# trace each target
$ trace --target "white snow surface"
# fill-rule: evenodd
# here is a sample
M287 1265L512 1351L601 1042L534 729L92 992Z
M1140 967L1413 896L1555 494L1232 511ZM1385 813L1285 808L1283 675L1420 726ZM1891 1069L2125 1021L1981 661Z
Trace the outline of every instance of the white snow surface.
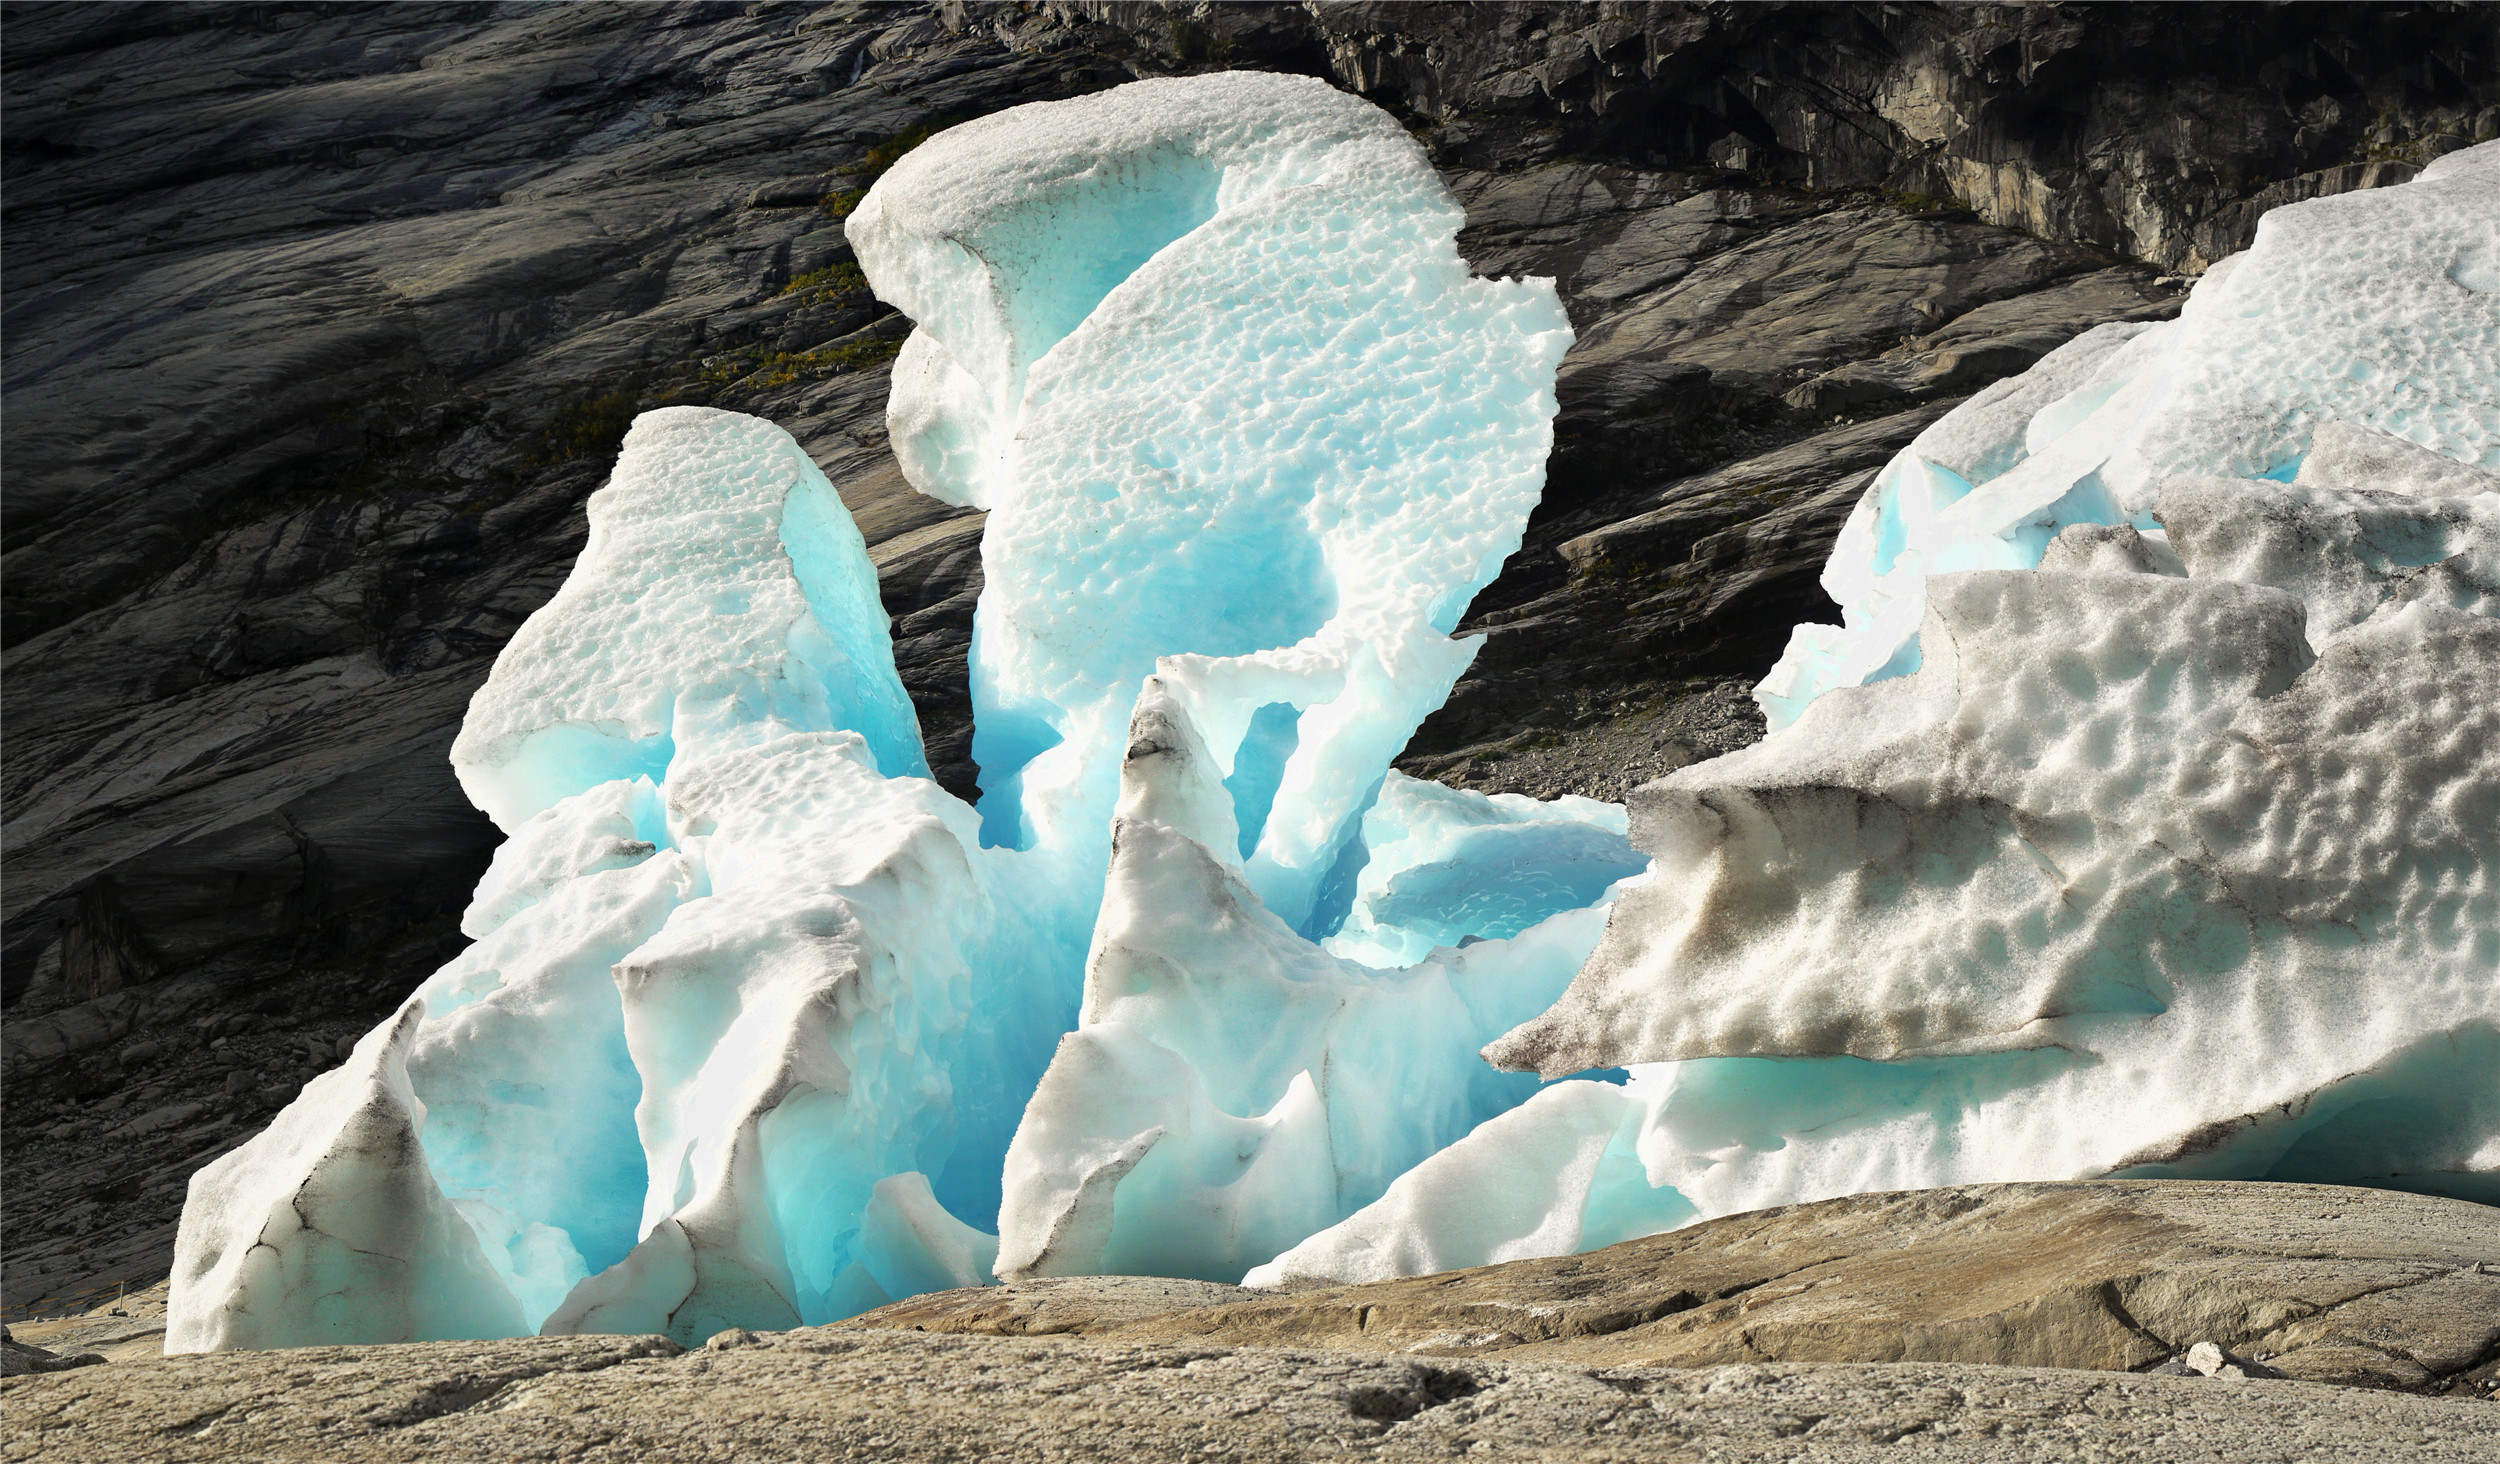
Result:
M916 719L893 668L890 638L863 540L824 475L785 432L760 420L685 406L646 413L632 424L608 483L588 501L589 541L555 599L521 628L472 702L451 757L465 792L508 833L568 797L617 778L665 776L673 757L709 740L753 738L765 729L858 730L890 775L927 774Z
M2444 157L2410 184L2280 207L2262 217L2251 249L2212 268L2174 322L2103 326L2068 343L2021 376L1996 383L1931 427L1886 467L1847 523L1821 580L1844 614L1843 626L1802 625L1757 694L1773 729L1787 726L1822 692L1905 673L1918 665L1925 581L1941 572L2035 568L2052 539L2072 524L2128 525L2153 536L2163 532L2157 505L2177 477L2292 478L2324 426L2391 436L2459 465L2500 466L2500 150L2488 144Z

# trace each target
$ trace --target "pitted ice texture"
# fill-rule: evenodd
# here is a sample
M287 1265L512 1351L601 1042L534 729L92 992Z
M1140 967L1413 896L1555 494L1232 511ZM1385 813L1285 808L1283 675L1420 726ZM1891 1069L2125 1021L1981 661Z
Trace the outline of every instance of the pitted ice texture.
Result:
M1618 1213L1672 1190L1704 1217L1867 1190L2115 1174L2378 1183L2500 1201L2500 471L2500 272L2500 146L2484 146L2397 188L2281 208L2171 326L2106 326L1942 418L1876 478L1826 571L1849 627L1805 627L1763 697L1784 725L1755 747L1680 770L1633 793L1630 832L1654 866L1621 889L1605 935L1563 999L1486 1049L1495 1063L1551 1076L1627 1064L1628 1087L1562 1081L1403 1174L1376 1203L1253 1273L1260 1282L1366 1279L1600 1243ZM1908 654L1859 612L1883 599L1916 612ZM1846 676L1797 680L1799 646L1859 656ZM1519 1197L1580 1217L1579 1232Z
M1369 106L1302 79L1222 77L1143 85L987 120L932 139L884 179L853 218L866 268L921 324L895 374L896 451L923 489L992 507L974 660L989 796L977 813L927 780L860 535L798 445L764 421L683 407L644 415L629 434L574 574L501 656L454 750L464 788L509 833L462 923L477 942L262 1135L201 1174L181 1234L170 1334L182 1350L594 1330L705 1335L831 1320L923 1289L982 1283L993 1269L1128 1264L1233 1277L1381 1192L1404 1168L1535 1090L1474 1053L1559 994L1598 936L1607 886L1638 866L1617 809L1385 786L1389 761L1473 653L1447 631L1518 539L1540 488L1565 324L1549 283L1472 280L1450 242L1461 216L1404 132ZM1198 738L1193 775L1120 792L1133 708ZM1130 1169L1088 1167L1075 1203L1051 1187L1095 1138L1139 1148ZM1318 948L1359 902L1366 966ZM1397 880L1359 882L1370 836Z
M629 429L608 484L589 499L589 541L557 596L522 627L473 701L451 755L465 793L507 833L566 798L611 780L663 776L683 745L773 727L858 730L889 775L927 775L914 712L893 668L890 637L863 540L831 485L787 433L759 419L682 406L646 413Z
M2251 248L2208 272L2175 322L2100 326L2052 353L2024 375L1995 384L1931 427L1888 465L1846 524L1821 580L1843 612L1843 626L1802 624L1756 694L1774 730L1790 723L1822 692L1906 673L1918 665L1926 578L1951 571L2036 568L2049 543L2069 525L2128 525L2156 538L2164 532L2160 503L2178 477L2293 479L2324 431L2380 433L2457 465L2500 466L2500 144L2487 144L2439 159L2411 184L2280 207L2263 216ZM2338 472L2335 480L2369 492L2408 492L2396 480Z
M1267 765L1246 859L1251 887L1292 926L1334 919L1320 895L1389 760L1448 692L1476 644L1448 638L1465 606L1518 545L1551 442L1552 374L1572 335L1549 283L1473 279L1454 245L1463 216L1410 136L1381 111L1311 78L1241 73L1134 85L966 124L910 153L879 181L847 225L868 278L915 319L889 408L898 458L922 492L990 507L971 676L985 825L992 841L1078 851L1099 870L1132 700L1158 661L1229 779L1245 741Z

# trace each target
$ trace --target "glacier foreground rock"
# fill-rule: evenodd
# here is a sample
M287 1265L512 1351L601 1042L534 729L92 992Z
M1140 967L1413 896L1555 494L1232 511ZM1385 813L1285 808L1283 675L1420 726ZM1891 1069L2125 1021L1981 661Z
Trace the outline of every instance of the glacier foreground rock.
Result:
M1379 110L1309 79L1244 74L1140 85L996 116L934 138L885 176L851 221L864 270L917 320L891 407L897 455L926 492L991 507L973 672L986 794L976 811L929 782L862 542L829 485L783 432L757 420L686 407L645 414L629 433L572 577L505 651L454 747L463 786L509 835L463 924L476 942L264 1134L199 1174L179 1233L170 1350L600 1331L704 1335L825 1320L1017 1266L1128 1263L1231 1276L1349 1213L1418 1159L1534 1091L1473 1054L1558 995L1600 933L1594 903L1640 866L1614 809L1473 802L1459 815L1388 789L1388 763L1475 651L1448 632L1512 549L1539 494L1568 326L1549 283L1473 279L1452 243L1462 217L1411 138ZM1450 853L1443 825L1522 830L1476 867L1362 885L1369 839L1396 847L1384 869ZM1109 1211L1126 1167L1080 1164L1099 1133L1159 1148ZM1185 775L1156 778L1131 722L1189 749ZM1360 901L1367 963L1319 949ZM1116 1105L1096 1100L1087 1053L1127 1063ZM1055 1204L1054 1177L1074 1172L1088 1203ZM1397 1090L1410 1073L1434 1098L1411 1112ZM1200 1040L1268 1025L1270 1041Z

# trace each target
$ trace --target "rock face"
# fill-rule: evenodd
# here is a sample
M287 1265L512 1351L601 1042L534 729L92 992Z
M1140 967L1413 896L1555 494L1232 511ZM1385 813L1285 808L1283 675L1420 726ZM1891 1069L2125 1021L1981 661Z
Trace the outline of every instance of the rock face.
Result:
M1416 1360L1287 1349L1092 1345L1064 1338L1010 1339L817 1330L762 1336L730 1334L692 1353L656 1338L574 1338L200 1356L140 1368L96 1367L0 1383L6 1458L155 1461L534 1459L885 1460L953 1464L975 1461L1436 1460L1456 1456L1630 1464L1637 1460L1874 1461L1905 1457L1975 1464L2179 1456L2184 1439L2214 1464L2373 1457L2400 1442L2405 1460L2473 1464L2500 1447L2500 1407L2259 1380L2239 1383L1984 1366L1744 1364L1686 1370Z
M836 1326L769 1334L727 1330L692 1352L657 1337L567 1337L118 1360L4 1384L6 1456L133 1460L735 1457L741 1459L1426 1459L1487 1450L1492 1458L1846 1460L1888 1457L1908 1438L1923 1459L2057 1461L2143 1454L2228 1461L2355 1456L2403 1441L2409 1459L2473 1461L2500 1449L2500 1407L2482 1397L2500 1377L2500 1214L2456 1201L2319 1187L2174 1183L2006 1185L1848 1199L1736 1217L1578 1257L1279 1296L1163 1278L1087 1277L924 1296ZM2442 1389L2459 1397L2406 1397L2387 1388Z
M160 1266L182 1178L249 1131L270 1101L458 944L453 921L494 839L452 784L444 749L497 649L563 578L622 429L638 409L700 401L787 425L839 488L872 546L903 672L942 782L970 791L964 670L982 519L910 493L884 445L885 370L904 323L864 291L838 224L868 180L934 126L1150 74L1244 66L1321 73L1408 117L1471 212L1461 248L1482 272L1553 274L1576 324L1545 508L1468 627L1491 635L1469 678L1409 750L1408 770L1485 788L1606 795L1759 730L1741 690L1821 603L1813 574L1869 471L1948 404L2097 322L2175 310L2171 280L2239 246L2267 204L2387 181L2500 126L2500 15L2481 7L2112 8L972 5L8 7L6 893L8 1298L14 1302Z
M2469 1464L2500 1448L2500 1407L2273 1381L2234 1382L1984 1366L1744 1364L1689 1370L1419 1360L1303 1350L1162 1345L1092 1346L1073 1339L961 1337L816 1329L765 1336L729 1333L690 1353L658 1338L561 1338L195 1356L142 1367L92 1367L3 1383L5 1457L177 1461L725 1458L758 1461L1155 1461L1207 1456L1246 1461L1548 1459L1630 1464L1635 1460L1870 1461L1903 1457L1981 1464L2175 1456L2183 1439L2215 1464L2371 1456L2400 1441L2406 1460Z
M1733 1216L1586 1254L1283 1295L1139 1278L1070 1278L921 1296L863 1315L846 1325L1000 1336L1074 1335L1112 1345L1299 1346L1596 1367L1902 1361L2139 1371L2167 1362L2263 1357L2272 1377L2481 1396L2500 1376L2500 1211L2453 1200L2324 1186L2106 1181L1982 1186L1861 1196Z

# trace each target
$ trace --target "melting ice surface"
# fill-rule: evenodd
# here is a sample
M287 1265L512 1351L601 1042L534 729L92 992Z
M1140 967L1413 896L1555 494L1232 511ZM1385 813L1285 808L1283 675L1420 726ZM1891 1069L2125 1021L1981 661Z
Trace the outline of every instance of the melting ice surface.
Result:
M1845 624L1804 628L1760 693L1781 731L1610 804L1481 797L1387 771L1473 652L1448 632L1512 548L1540 489L1565 321L1547 284L1472 280L1452 247L1460 213L1395 123L1315 81L1241 75L1142 84L984 119L934 138L882 179L850 224L870 280L915 319L889 408L897 458L923 492L990 509L972 669L984 794L976 810L929 783L862 543L822 475L769 423L681 407L636 422L573 575L500 658L454 749L462 784L509 835L463 923L475 943L256 1138L196 1177L178 1243L168 1345L179 1350L579 1331L709 1332L820 1321L936 1287L1081 1271L1353 1280L1590 1248L1720 1213L1877 1188L2120 1172L2375 1181L2500 1198L2500 296L2500 147L2451 156L2409 186L2283 208L2172 324L2098 330L1945 417L1877 478L1826 571Z
M786 434L755 419L682 407L645 415L629 434L573 575L500 657L453 750L462 785L508 835L463 924L475 943L253 1142L200 1175L179 1241L176 1349L606 1330L679 1335L810 1322L1009 1270L1110 1264L1233 1277L1376 1198L1400 1172L1535 1090L1476 1051L1556 998L1600 934L1607 888L1642 867L1615 808L1456 796L1391 777L1387 765L1474 654L1448 631L1512 550L1540 491L1567 324L1549 283L1473 279L1452 243L1463 217L1412 140L1387 116L1314 80L1242 75L1137 85L968 123L923 146L884 177L849 222L864 270L918 325L897 365L889 417L899 461L924 492L989 509L972 674L985 793L976 811L930 783L862 542L829 485ZM1345 959L1312 941L1352 926Z
M1562 1001L1486 1049L1495 1063L1548 1074L1629 1064L1629 1085L1559 1081L1400 1176L1375 1204L1250 1273L1253 1282L1367 1279L1602 1244L1672 1191L1705 1216L1867 1190L2114 1174L2364 1182L2500 1201L2500 466L2499 144L2446 157L2409 185L2274 210L2250 250L2210 272L2175 323L2103 326L1947 414L1877 475L1824 571L1844 625L1803 625L1758 694L1776 731L1761 743L1635 790L1632 838L1656 863L1615 902L1606 934Z

